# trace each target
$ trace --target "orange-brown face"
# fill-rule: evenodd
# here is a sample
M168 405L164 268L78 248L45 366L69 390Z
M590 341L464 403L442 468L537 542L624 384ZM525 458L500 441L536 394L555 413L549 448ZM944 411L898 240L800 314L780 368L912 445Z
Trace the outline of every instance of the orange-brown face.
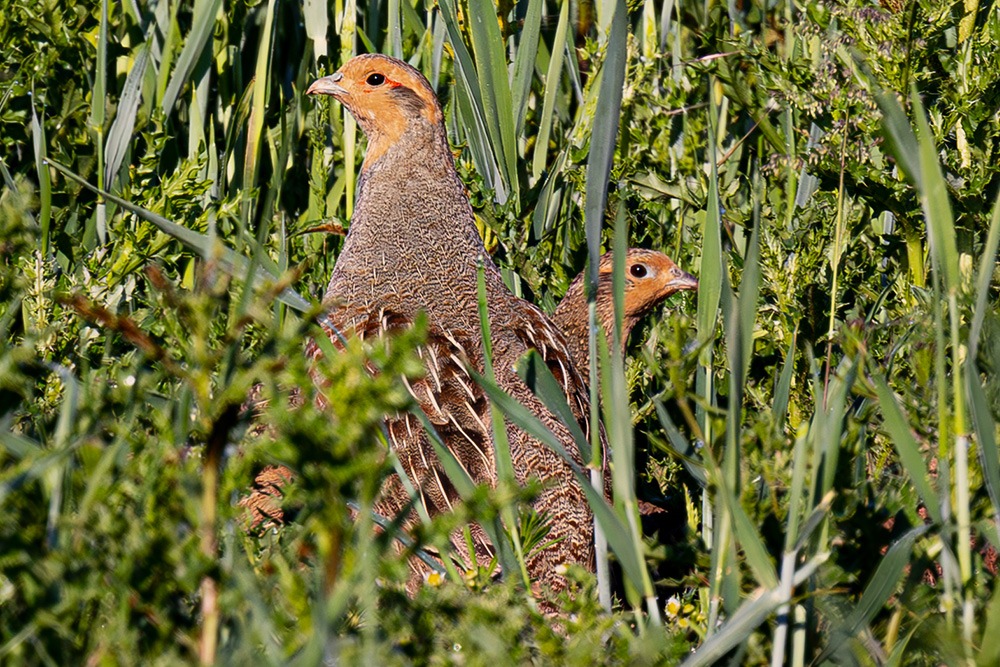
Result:
M436 97L425 77L417 70L403 61L377 54L353 57L335 73L317 80L307 89L307 94L325 94L333 96L347 107L369 138L369 147L366 162L372 162L400 138L413 123L424 123L434 126L441 124L443 116Z
M678 291L697 289L698 283L695 278L681 269L667 256L659 252L642 249L631 249L626 253L625 290L625 301L624 308L626 315L635 317L643 314L668 297ZM613 273L613 253L608 252L602 258L599 267L600 281L602 285L607 284L610 290Z

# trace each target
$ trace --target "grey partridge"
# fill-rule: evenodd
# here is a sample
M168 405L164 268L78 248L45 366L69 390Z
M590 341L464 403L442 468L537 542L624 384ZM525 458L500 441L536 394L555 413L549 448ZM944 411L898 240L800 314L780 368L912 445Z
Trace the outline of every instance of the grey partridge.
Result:
M353 57L338 72L313 82L307 93L332 95L352 113L369 140L359 179L355 209L343 250L337 259L325 298L329 320L341 333L363 338L392 332L411 325L419 312L426 313L429 334L420 352L427 370L425 377L408 388L450 450L476 483L496 483L496 467L489 401L469 371L484 372L484 353L478 308L477 274L483 266L493 353L493 369L497 385L542 420L581 464L571 433L524 384L515 371L516 362L527 351L536 349L564 388L576 418L586 427L589 408L585 382L575 367L564 336L538 308L511 294L479 237L471 207L448 143L442 110L434 92L420 71L401 61L376 54ZM592 515L585 496L566 462L543 444L509 422L507 427L515 475L520 484L533 477L544 482L533 508L550 520L549 546L535 553L526 563L532 579L561 588L564 583L556 567L567 562L594 567ZM445 512L460 501L418 419L408 414L386 418L392 447L431 514ZM407 509L409 499L399 478L392 474L383 485L376 511L390 518ZM456 552L470 562L488 563L495 549L477 525L472 527L476 554L469 554L460 540L455 540Z
M620 354L624 352L624 346L631 331L638 322L656 306L678 291L696 289L699 284L695 278L681 269L665 254L648 249L630 248L626 253L622 333ZM584 272L580 273L573 281L551 317L552 321L559 326L565 337L577 368L586 373L590 366L588 324L588 308L585 291ZM598 289L595 301L596 319L605 333L609 337L615 322L613 295L613 255L609 252L601 256L598 271Z

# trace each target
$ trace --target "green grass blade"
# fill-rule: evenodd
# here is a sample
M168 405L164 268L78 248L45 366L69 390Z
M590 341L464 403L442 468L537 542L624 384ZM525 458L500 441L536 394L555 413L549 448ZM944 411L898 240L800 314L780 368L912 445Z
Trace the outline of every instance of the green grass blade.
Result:
M503 417L498 409L491 404L491 415L497 482L504 484L517 484L508 435ZM478 309L482 336L484 372L488 383L495 384L491 330L486 292L484 263L480 260L477 270ZM512 507L508 505L501 509L501 515L513 542L517 566L526 589L530 589L531 583L527 569L517 520ZM516 570L506 570L511 573Z
M911 96L917 130L917 138L922 178L922 182L918 188L930 237L932 255L937 257L936 263L938 270L942 271L946 291L952 293L960 288L961 280L955 230L949 196L937 152L937 148L919 96L914 89Z
M757 627L761 625L778 607L787 602L780 588L774 586L766 589L758 589L749 600L740 605L739 609L724 623L723 627L710 637L681 664L682 667L700 667L714 665L732 649L746 641ZM826 559L829 554L819 554L808 561L796 571L793 580L793 586L797 586L808 579Z
M107 56L108 34L108 0L101 0L101 16L97 42L97 48L96 69L92 91L90 125L96 138L95 143L100 148L104 143L104 127L106 115L107 99ZM104 201L98 200L95 219L97 236L102 245L107 242L106 205ZM105 168L106 156L104 150L97 149L97 172L98 184L102 187L106 187Z
M854 637L861 629L867 625L884 606L889 597L895 593L898 584L910 562L911 553L916 539L928 531L929 526L918 526L909 530L892 545L880 562L865 588L860 599L844 622L833 627L829 634L832 640L816 660L816 664L822 664L839 646L844 637Z
M260 167L260 142L265 123L265 115L270 89L268 76L274 33L274 23L276 0L268 0L255 66L251 106L247 129L241 200L241 218L244 230L251 217L251 207L256 198L251 196L257 184L257 178ZM269 221L265 220L261 224L266 227Z
M304 26L307 37L313 42L313 54L314 62L318 62L321 57L327 57L329 52L327 34L329 27L329 14L328 3L323 0L303 0L303 12ZM348 2L345 7L345 13L355 11L354 2ZM344 35L338 31L342 39Z
M776 432L782 433L787 416L792 377L794 370L794 363L797 332L794 332L787 351L781 373L775 386L772 405L772 414Z
M496 17L496 8L492 0L469 0L469 13L467 17L470 27L471 43L476 60L478 77L487 129L490 135L496 161L500 166L507 192L517 200L519 191L515 129L510 87L506 65L506 52Z
M561 7L557 26L552 45L552 54L549 61L545 82L542 110L538 122L538 135L535 143L532 164L532 178L538 180L545 168L549 140L554 121L555 102L560 88L560 82L568 30L569 18L569 0L564 0ZM553 182L550 177L549 183Z
M493 134L489 128L476 66L465 44L457 15L455 0L442 0L438 3L454 55L454 62L459 85L457 91L463 112L465 126L477 128L479 132L470 139L470 147L477 162L477 166L489 186L495 190L498 200L505 201L508 195L507 185L503 175L503 167L497 157L501 151L500 145L493 145ZM496 16L491 8L490 15Z
M876 392L882 409L886 429L890 436L898 454L901 462L909 474L912 482L921 498L924 502L933 521L940 524L942 516L937 494L932 489L929 480L930 476L916 440L896 399L884 378L879 375L873 375Z
M665 407L659 398L654 398L653 402L661 425L667 435L667 439L671 449L670 453L680 459L689 473L702 488L706 488L708 481L704 465L696 459L696 452L687 439L681 434L667 412Z
M590 459L590 445L583 431L568 404L564 390L553 375L537 350L531 349L518 361L517 372L531 390L545 405L569 430L575 441L581 450L582 457L585 461Z
M520 137L523 129L527 106L527 102L531 89L539 43L543 0L528 0L528 5L523 24L516 53L514 71L511 85L512 107L515 124L514 137Z
M627 12L623 0L616 2L615 14L611 24L610 35L605 59L600 72L599 94L594 116L601 122L595 122L591 139L586 175L585 223L591 284L596 286L600 249L600 234L605 212L609 176L616 146L622 99L627 51Z
M31 106L31 129L35 160L36 173L38 178L40 209L38 221L41 231L41 251L43 258L48 256L51 242L50 233L52 198L51 180L48 169L48 162L46 158L46 143L44 127L39 121L35 111L34 102Z
M165 116L169 115L174 106L183 86L189 79L202 52L207 46L215 28L215 19L222 6L222 0L196 0L193 13L191 30L178 58L163 95L161 103L161 110Z
M886 91L880 91L875 94L875 99L883 115L882 131L886 139L890 150L902 168L904 174L912 180L919 190L923 181L919 150L917 139L902 107L894 94Z
M104 177L105 189L111 189L111 185L120 168L128 148L134 140L133 134L149 57L150 43L148 39L139 49L126 79L115 117L108 132L104 149L105 159L105 172Z
M994 508L994 519L1000 522L1000 459L995 433L996 422L979 379L979 370L971 358L968 363L969 367L966 372L969 398L969 408L973 426L979 446L978 452L987 489Z
M1000 245L1000 197L998 197L993 208L989 230L987 238L980 261L976 283L975 301L972 321L969 330L969 358L976 359L982 327L987 312L990 286L992 284L998 249Z
M469 499L475 491L475 484L468 472L441 439L424 413L417 409L413 414L420 420L439 459L449 480L463 499ZM482 527L497 550L499 560L504 572L509 574L520 571L518 560L511 550L509 542L503 538L503 531L498 519L492 522L486 521L481 522Z

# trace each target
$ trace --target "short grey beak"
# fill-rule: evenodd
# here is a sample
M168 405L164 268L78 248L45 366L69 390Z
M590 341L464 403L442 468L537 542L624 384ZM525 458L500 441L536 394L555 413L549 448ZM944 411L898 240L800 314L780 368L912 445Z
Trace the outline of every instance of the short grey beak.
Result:
M676 267L672 272L672 277L667 286L667 287L677 291L698 289L698 282L695 277Z
M311 84L305 93L308 95L319 94L323 94L335 96L341 96L346 95L348 91L337 83L343 79L343 75L340 71L329 76L318 79Z

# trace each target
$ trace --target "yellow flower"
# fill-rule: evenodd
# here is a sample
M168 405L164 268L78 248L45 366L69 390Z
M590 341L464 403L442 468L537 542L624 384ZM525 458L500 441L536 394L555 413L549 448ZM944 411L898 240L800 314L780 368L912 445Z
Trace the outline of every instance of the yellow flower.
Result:
M673 618L677 616L680 613L681 607L679 599L675 596L671 596L667 601L665 610L668 617Z
M437 587L441 585L444 581L444 577L441 573L437 572L430 572L424 574L424 580L425 584L433 587Z

